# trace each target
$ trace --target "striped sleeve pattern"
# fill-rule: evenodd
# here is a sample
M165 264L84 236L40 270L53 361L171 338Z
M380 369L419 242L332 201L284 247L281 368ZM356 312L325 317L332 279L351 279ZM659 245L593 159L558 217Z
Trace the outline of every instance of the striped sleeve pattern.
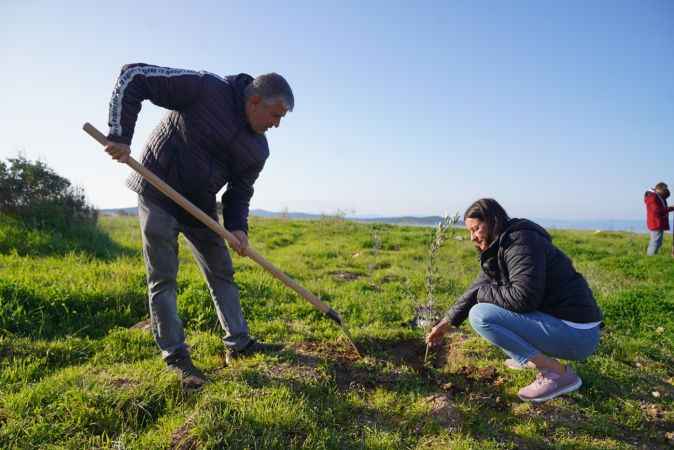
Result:
M144 64L130 64L123 67L115 85L109 105L109 130L108 139L127 144L131 142L137 118L143 100L149 100L158 106L173 110L180 110L186 108L198 98L204 72L155 66Z

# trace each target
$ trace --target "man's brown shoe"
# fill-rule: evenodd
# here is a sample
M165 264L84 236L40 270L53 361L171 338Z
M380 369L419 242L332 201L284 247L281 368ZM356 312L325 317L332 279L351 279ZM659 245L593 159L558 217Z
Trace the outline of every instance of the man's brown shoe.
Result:
M235 360L258 353L265 353L276 352L282 349L282 346L277 344L268 344L251 339L247 345L243 348L238 350L227 346L225 353L225 363L228 365Z
M183 389L188 390L200 390L207 381L206 376L197 368L193 364L190 355L184 349L166 358L165 360L169 369L175 372L180 376Z

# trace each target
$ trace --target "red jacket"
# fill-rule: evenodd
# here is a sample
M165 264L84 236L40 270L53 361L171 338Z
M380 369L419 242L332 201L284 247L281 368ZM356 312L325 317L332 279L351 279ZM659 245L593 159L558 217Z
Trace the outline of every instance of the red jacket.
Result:
M664 199L653 190L650 190L645 192L644 200L647 210L647 228L652 231L665 230L670 230L668 217L669 211L666 200Z

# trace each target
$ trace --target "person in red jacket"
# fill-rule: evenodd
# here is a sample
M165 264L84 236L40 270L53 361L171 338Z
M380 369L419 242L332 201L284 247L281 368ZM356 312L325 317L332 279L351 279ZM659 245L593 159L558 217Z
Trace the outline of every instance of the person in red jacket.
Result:
M664 232L670 229L668 216L669 212L674 211L674 207L667 207L667 198L671 195L666 183L660 182L653 188L645 192L644 201L646 205L647 215L647 224L650 234L650 241L647 250L647 255L651 256L657 253L662 244Z

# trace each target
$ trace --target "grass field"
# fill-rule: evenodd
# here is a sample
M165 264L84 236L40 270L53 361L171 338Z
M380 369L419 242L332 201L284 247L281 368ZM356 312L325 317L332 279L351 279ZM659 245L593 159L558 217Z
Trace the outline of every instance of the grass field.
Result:
M604 312L606 324L599 351L585 362L573 364L585 383L580 391L537 406L519 401L515 392L534 378L533 371L508 372L502 364L504 355L478 338L466 323L430 366L423 366L423 331L409 327L416 306L426 300L426 266L432 229L359 224L332 218L312 222L252 219L251 242L258 251L340 312L346 320L364 357L358 360L337 328L307 303L248 260L234 257L243 308L253 334L265 341L285 345L278 354L258 355L224 367L221 335L208 290L185 245L180 252L179 307L195 361L212 380L200 393L182 393L177 376L167 372L149 332L129 327L147 318L146 290L137 218L101 218L100 232L82 231L66 235L26 229L19 222L0 217L0 448L73 448L152 449L156 448L311 449L395 449L399 448L503 449L532 448L587 449L671 448L674 444L674 261L669 255L671 235L666 238L662 256L644 257L648 237L629 233L553 232L555 243L571 256L578 270L586 276ZM440 306L447 308L477 274L476 252L461 230L440 249L435 294Z

